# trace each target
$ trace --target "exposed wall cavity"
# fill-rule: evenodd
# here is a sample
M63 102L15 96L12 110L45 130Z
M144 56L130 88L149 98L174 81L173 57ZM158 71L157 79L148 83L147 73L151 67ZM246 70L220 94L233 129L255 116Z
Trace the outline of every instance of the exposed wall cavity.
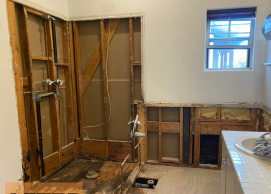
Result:
M244 120L250 120L250 109L243 109L227 108L222 108L221 111L221 118L224 119L235 119L239 121Z
M270 116L267 112L263 111L263 117L262 115L263 119L263 128L267 131L269 131L269 128L271 120L271 114Z
M216 119L217 117L217 108L203 108L201 109L201 113L200 117L203 118L212 119Z

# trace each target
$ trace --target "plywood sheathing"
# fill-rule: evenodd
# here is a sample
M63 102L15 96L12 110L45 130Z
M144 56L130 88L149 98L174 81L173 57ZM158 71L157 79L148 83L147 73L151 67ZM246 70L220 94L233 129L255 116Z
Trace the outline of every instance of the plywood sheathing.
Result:
M271 114L270 116L267 112L263 111L263 116L262 114L263 120L263 127L266 131L270 131L271 118Z
M89 84L86 89L82 99L84 102L85 126L95 126L97 127L85 128L85 129L90 139L98 139L102 140L106 139L105 132L105 125L103 124L105 120L104 110L103 89L103 73L101 61L100 61L98 66ZM100 34L100 21L84 21L79 23L80 47L81 53L82 68L81 73L83 73L89 64L93 53L95 52L96 46L99 43L101 35ZM99 124L103 125L97 126Z
M217 117L217 108L203 108L201 109L201 113L200 117L201 115L200 119L201 118L216 119Z
M251 119L250 110L251 109L243 109L227 108L222 108L221 111L221 118L224 119L235 119L239 121L245 120L249 120Z

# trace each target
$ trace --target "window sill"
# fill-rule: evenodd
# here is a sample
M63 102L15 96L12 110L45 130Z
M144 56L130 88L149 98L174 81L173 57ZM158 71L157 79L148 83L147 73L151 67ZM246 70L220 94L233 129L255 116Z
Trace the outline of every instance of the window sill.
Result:
M231 71L229 72L236 71L253 71L253 69L251 68L235 69L237 68L222 69L209 69L205 68L204 71L205 72L227 72Z

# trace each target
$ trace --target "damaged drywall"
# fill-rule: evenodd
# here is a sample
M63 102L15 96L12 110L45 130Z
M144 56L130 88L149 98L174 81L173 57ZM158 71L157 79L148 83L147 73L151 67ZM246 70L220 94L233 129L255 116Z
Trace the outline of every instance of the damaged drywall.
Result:
M211 119L216 119L217 117L217 108L203 108L202 107L201 112L200 118Z
M246 109L242 108L241 109L231 108L222 108L221 111L221 118L224 119L235 119L239 121L244 120L248 120L252 119L250 117L250 109Z

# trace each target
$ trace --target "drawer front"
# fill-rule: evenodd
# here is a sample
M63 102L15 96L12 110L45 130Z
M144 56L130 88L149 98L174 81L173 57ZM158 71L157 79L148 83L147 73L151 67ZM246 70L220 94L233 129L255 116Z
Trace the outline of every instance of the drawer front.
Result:
M236 131L252 131L252 125L223 125L223 130Z
M220 125L212 124L201 124L201 134L214 135L220 135Z

